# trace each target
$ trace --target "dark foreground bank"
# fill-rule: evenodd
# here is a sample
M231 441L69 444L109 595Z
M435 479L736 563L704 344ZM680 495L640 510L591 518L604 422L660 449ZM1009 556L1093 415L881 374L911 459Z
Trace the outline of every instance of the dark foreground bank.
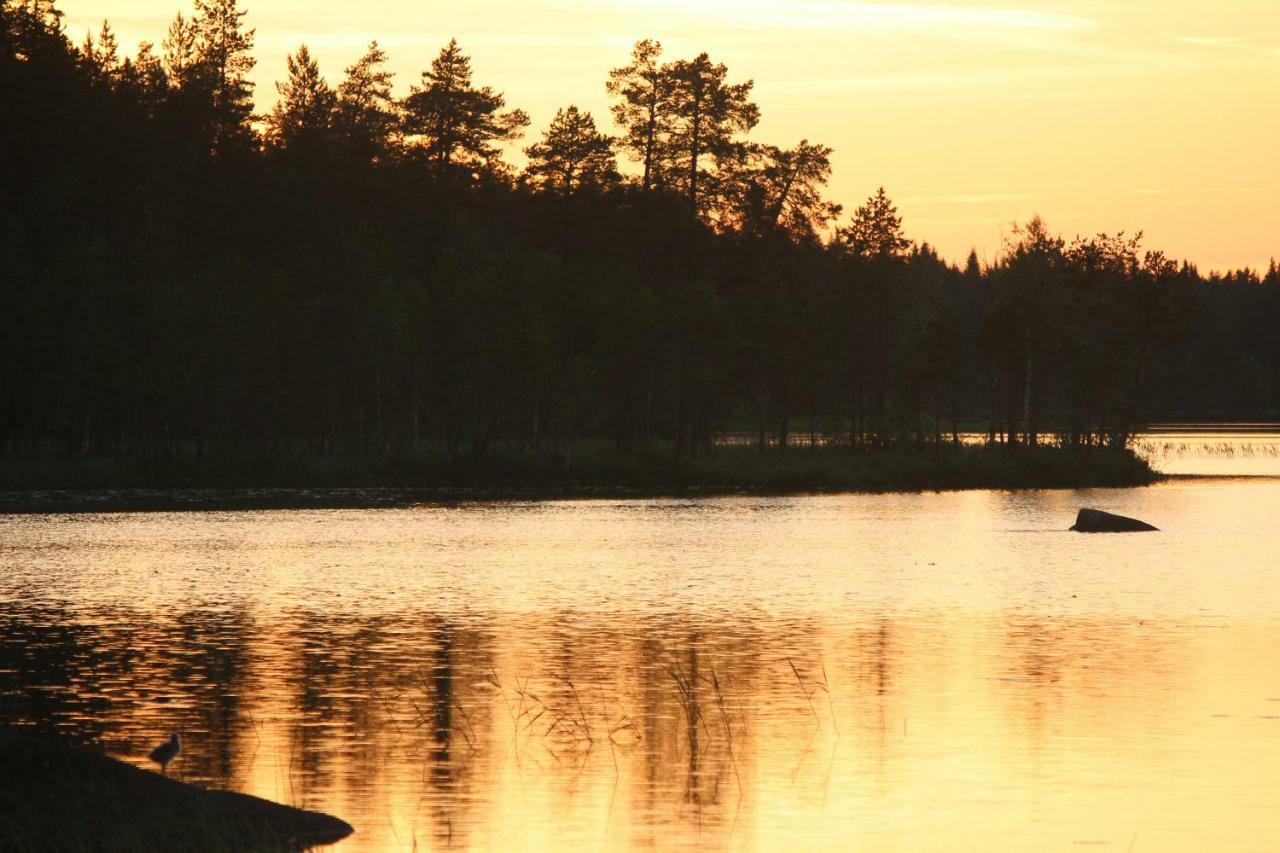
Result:
M72 746L53 738L0 727L0 849L25 850L101 851L106 850L294 851L336 842L352 833L352 827L337 818L320 813L305 811L238 793L200 788L125 764L86 747Z
M1010 449L990 446L945 446L864 452L820 449L761 454L745 448L722 448L713 455L675 463L669 457L604 453L585 448L541 456L493 457L480 464L430 458L250 457L156 462L149 460L6 460L0 463L0 513L295 508L383 507L470 500L645 497L690 495L916 491L926 490L1123 487L1151 484L1160 478L1145 461L1130 451L1047 447Z

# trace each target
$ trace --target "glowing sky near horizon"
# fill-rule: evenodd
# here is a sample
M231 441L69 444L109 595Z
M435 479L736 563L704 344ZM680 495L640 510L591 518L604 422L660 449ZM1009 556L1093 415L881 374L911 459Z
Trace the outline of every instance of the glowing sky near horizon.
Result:
M1221 0L1210 8L1198 0L952 0L948 3L833 0L649 0L642 2L478 0L400 0L363 4L325 0L246 0L250 25L257 29L256 99L260 110L272 104L287 52L306 42L333 83L375 37L388 52L401 94L451 36L472 56L477 83L492 85L531 114L535 137L561 105L575 102L611 127L603 85L608 69L625 64L631 43L644 36L660 39L671 58L706 51L729 66L732 79L754 79L763 118L752 138L785 146L805 138L835 147L831 196L850 210L882 184L899 204L909 237L931 243L958 261L973 247L988 260L996 256L1010 223L1038 213L1063 234L1144 230L1147 244L1210 269L1266 265L1280 250L1280 4L1273 0ZM74 41L109 17L123 45L161 40L172 16L191 5L173 0L62 0L66 26Z

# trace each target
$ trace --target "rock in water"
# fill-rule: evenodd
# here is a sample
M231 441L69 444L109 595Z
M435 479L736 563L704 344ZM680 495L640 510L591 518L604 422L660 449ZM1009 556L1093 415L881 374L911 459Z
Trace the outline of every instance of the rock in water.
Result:
M1157 531L1158 528L1139 520L1095 509L1085 508L1079 511L1076 522L1069 530L1078 532L1095 533L1135 532Z

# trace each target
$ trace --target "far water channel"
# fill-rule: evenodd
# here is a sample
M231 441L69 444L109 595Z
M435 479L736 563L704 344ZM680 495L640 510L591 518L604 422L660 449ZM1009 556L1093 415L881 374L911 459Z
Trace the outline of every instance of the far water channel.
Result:
M1146 436L1143 450L1170 473L1217 474L1136 489L484 503L392 509L0 516L0 721L58 728L136 764L172 730L185 737L176 776L339 815L358 830L338 851L654 849L741 850L1280 851L1280 436ZM1154 534L1091 536L1066 532L1081 505L1138 516L1162 528Z

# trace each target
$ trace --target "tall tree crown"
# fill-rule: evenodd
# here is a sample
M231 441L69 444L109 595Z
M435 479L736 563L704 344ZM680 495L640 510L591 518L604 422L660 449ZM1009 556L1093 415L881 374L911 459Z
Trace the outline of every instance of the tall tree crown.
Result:
M620 143L633 161L644 164L641 185L646 190L665 190L684 195L691 210L710 221L726 219L725 206L752 155L743 138L759 121L759 108L751 101L752 81L730 85L725 64L712 62L705 52L691 59L658 64L662 49L657 41L645 40L634 45L630 64L612 70L605 89L618 100L612 107L614 119L625 130Z
M856 255L869 259L878 258L883 259L901 257L910 246L910 241L903 235L902 220L884 188L880 187L875 195L857 209L849 226L840 230L839 237Z
M194 82L199 72L199 59L198 34L193 22L188 20L179 12L171 23L166 36L162 42L164 70L173 86L178 89L186 88Z
M505 97L490 87L473 87L470 57L463 54L454 38L441 51L428 70L422 73L422 86L414 85L403 103L405 129L439 170L448 170L453 164L475 169L495 166L500 155L495 143L517 140L529 123L527 113L518 109L504 111Z
M759 121L759 109L750 99L753 81L736 84L727 83L728 68L722 63L713 63L704 52L691 60L679 60L664 67L671 81L668 112L672 120L670 135L666 143L679 167L672 171L676 188L686 196L692 210L701 215L709 214L729 174L720 174L722 165L729 168L740 153L740 137L749 132Z
M740 228L762 234L782 233L801 241L816 241L841 211L841 206L826 200L824 191L831 174L830 157L833 151L830 147L812 143L806 139L790 150L768 145L750 146L752 165L747 168L741 182L738 224Z
M118 42L108 22L104 19L96 43L91 33L87 33L80 54L96 80L110 84L116 81L121 70L121 59L119 55Z
M618 181L613 139L598 131L591 113L582 111L572 105L559 110L540 142L524 149L530 161L526 171L534 184L570 197L583 186L603 187Z
M244 22L247 12L238 8L236 0L196 0L194 26L196 31L198 52L203 69L208 75L214 121L214 151L219 152L248 140L251 134L249 126L253 105L252 98L254 85L248 76L257 62L252 55L255 29L245 29Z
M271 142L278 147L295 150L306 149L317 150L329 141L337 102L337 95L320 74L318 65L304 43L295 54L287 57L287 80L276 84L280 97L268 120Z
M662 54L661 42L645 38L634 45L630 64L610 71L605 91L619 99L611 108L615 123L625 131L620 144L628 153L632 161L643 165L641 184L646 191L662 183L662 163L659 145L668 132L667 110L671 79L658 60Z
M356 156L367 161L383 159L390 152L398 118L398 108L392 95L392 81L394 74L386 69L387 56L376 41L371 42L363 56L354 64L345 69L345 77L338 89L338 126L348 146Z

